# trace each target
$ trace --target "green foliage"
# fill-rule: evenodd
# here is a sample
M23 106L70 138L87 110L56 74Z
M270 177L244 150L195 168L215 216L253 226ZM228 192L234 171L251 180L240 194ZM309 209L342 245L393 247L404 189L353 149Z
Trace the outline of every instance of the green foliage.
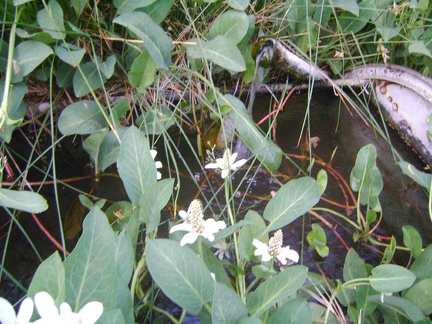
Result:
M310 247L316 249L317 253L322 257L326 257L329 253L329 248L330 247L326 246L327 241L327 238L325 233L321 226L317 225L319 224L314 223L313 225L312 223L312 231L309 232L307 236L308 244L309 242Z
M26 191L19 191L0 188L0 205L5 208L8 208L20 210L32 213L40 213L48 209L48 205L46 201L40 194L32 192Z

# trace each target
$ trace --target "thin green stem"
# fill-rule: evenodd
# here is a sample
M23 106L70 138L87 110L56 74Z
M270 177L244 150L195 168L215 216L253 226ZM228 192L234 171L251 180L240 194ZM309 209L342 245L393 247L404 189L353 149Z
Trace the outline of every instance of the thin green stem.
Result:
M144 253L143 255L139 262L138 263L134 273L131 285L131 289L132 305L134 301L134 299L135 293L137 284L138 284L141 271L145 268L146 264L146 259Z

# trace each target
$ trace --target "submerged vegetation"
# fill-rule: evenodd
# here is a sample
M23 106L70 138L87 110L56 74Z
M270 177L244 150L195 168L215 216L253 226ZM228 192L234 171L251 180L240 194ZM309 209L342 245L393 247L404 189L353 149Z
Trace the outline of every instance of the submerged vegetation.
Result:
M191 317L205 323L353 322L357 323L400 322L430 323L432 308L432 244L424 248L421 236L413 226L403 226L403 242L375 234L384 213L379 197L384 187L374 144L365 145L358 153L349 178L344 180L328 161L323 161L311 152L317 141L311 136L307 104L301 137L308 138L303 156L295 156L283 151L274 139L277 117L292 94L289 89L295 81L261 51L269 38L278 40L304 60L326 71L331 79L341 78L348 69L368 63L396 63L416 70L426 76L432 76L432 8L428 0L397 1L273 0L163 0L49 1L7 0L0 4L2 27L0 43L0 100L1 174L0 203L7 219L3 217L1 283L12 282L21 290L14 297L0 296L1 322L64 320L87 323L130 323L161 319L179 323ZM105 176L119 176L128 200L111 201L68 183L79 199L81 214L71 221L64 214L58 188L68 182L58 177L60 167L55 154L68 137L87 151L95 183ZM350 109L374 128L376 136L383 137L402 171L423 187L426 195L431 193L432 176L401 160L391 143L386 126L370 112L368 90L333 86L345 109ZM291 223L307 216L314 220L309 231L300 226L302 245L311 247L321 259L332 253L326 237L333 234L347 250L341 278L330 278L324 273L316 273L302 261L304 252L286 244ZM12 233L20 230L27 241L27 255L34 255L41 262L27 287L7 267ZM268 130L258 127L246 108L245 97L259 87L258 71L264 83L285 85L280 93L272 93L273 107L266 118ZM39 251L21 222L29 213L58 251ZM278 184L278 190L254 199L254 204L244 203L251 182L262 175ZM328 179L336 179L347 200L340 204L325 198ZM366 263L352 242L363 242L379 251L375 264ZM55 211L57 227L51 234L39 220L47 209ZM17 133L28 143L29 153L24 157L14 150L13 140ZM338 234L339 228L332 223L335 218L353 233L349 243ZM55 206L49 206L41 191L50 185ZM278 171L283 163L289 163L295 177ZM318 80L307 79L309 100ZM186 197L184 187L192 186L198 195ZM406 254L405 263L393 257L398 250ZM161 307L168 298L171 305Z

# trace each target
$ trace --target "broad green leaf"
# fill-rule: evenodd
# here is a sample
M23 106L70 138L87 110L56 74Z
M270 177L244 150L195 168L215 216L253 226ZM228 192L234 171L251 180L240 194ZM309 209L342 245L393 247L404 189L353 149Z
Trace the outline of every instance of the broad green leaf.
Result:
M411 287L404 296L405 299L413 303L417 307L426 315L430 315L432 312L432 278L428 278L420 281Z
M308 244L309 242L310 247L316 249L317 253L323 258L327 256L329 252L329 248L326 246L327 240L327 238L325 232L322 228L322 227L315 223L313 223L312 226L312 231L309 232L307 236Z
M428 190L431 188L432 176L430 173L422 172L417 169L411 164L404 161L399 161L398 164L404 174L408 176L417 183Z
M253 239L253 235L252 230L250 226L244 226L240 231L238 238L238 248L240 257L245 260L250 260L250 256L252 255L254 250L254 246L252 245Z
M205 264L208 270L215 275L215 280L219 283L225 284L227 286L231 288L232 284L230 280L224 267L224 263L220 261L218 257L216 257L210 246L206 246L208 245L202 243L201 250L199 250L197 245L190 246L195 252L200 251L200 257L201 257ZM219 241L214 241L216 242L211 243L212 245Z
M40 10L37 14L37 21L42 30L47 33L51 35L52 38L57 39L63 39L66 37L65 28L64 24L63 11L61 7L56 0L50 0L44 9Z
M159 106L158 106L150 108L150 109L138 118L137 117L136 123L142 131L143 131L147 134L161 134L167 131L169 127L175 124L176 118L174 112L165 106Z
M64 109L59 118L58 125L60 132L64 135L78 134L82 135L87 134L91 134L109 126L108 125L98 105L95 101L83 100L70 105Z
M202 58L210 61L226 69L235 73L245 71L246 67L243 57L237 46L224 36L222 35L218 35L208 42L197 39L192 39L188 41L195 44L193 45L187 45L187 52L188 56L194 59Z
M58 57L63 61L73 67L75 67L81 62L83 57L85 53L85 49L76 46L71 44L63 43L58 46L55 47L55 52Z
M388 264L384 264L376 267L371 271L372 275L368 277L372 288L379 292L389 293L394 292L398 292L405 289L410 287L416 279L415 275L409 270L403 267L398 265Z
M378 197L383 188L383 181L380 173L376 165L376 160L377 154L375 146L372 144L368 144L360 149L357 156L355 164L350 175L350 185L355 192L359 192L359 200L362 205L368 205L373 209L380 212L381 206Z
M81 14L83 11L89 0L71 0L72 5L77 15L77 17L81 16Z
M118 292L118 296L117 300L116 309L120 309L125 323L135 323L134 308L132 301L131 292L127 284L125 284L119 281ZM108 321L108 324L113 323L119 323L112 319ZM99 324L99 319L97 323Z
M253 292L250 295L247 301L247 307L250 314L257 317L261 315L267 310L278 302L293 294L302 286L305 281L308 270L306 266L291 266L269 279L260 284L258 288Z
M215 38L218 35L222 35L229 39L232 43L236 45L243 39L246 34L248 30L249 24L249 19L247 15L243 11L229 10L222 14L218 16L212 25L208 33L208 38L211 39Z
M281 164L283 152L274 142L264 136L259 128L255 124L252 118L248 113L242 101L231 95L226 95L223 97L226 103L232 105L232 109L228 114L234 125L240 138L258 159L268 170L277 170Z
M13 0L13 4L16 6L32 1L35 1L33 0Z
M129 198L137 207L141 197L146 188L155 183L157 180L156 166L151 156L148 141L144 134L132 125L125 133L123 136L117 163L118 172L122 180Z
M175 0L165 0L163 1L156 1L152 3L152 4L140 9L140 11L144 12L149 15L152 20L157 24L161 24L165 19L172 7L173 7Z
M146 93L146 88L154 82L156 69L156 65L148 51L139 54L135 59L128 74L128 78L131 86L137 88L137 91L141 93Z
M95 167L96 173L99 171L100 167L98 164L99 158L100 147L108 132L108 128L106 128L92 134L84 140L83 145L84 150L89 154L90 158L90 160L94 163Z
M171 58L172 42L163 29L152 21L152 20L148 15L143 12L132 12L130 13L125 13L114 19L113 22L121 25L125 27L135 34L142 40L143 40L147 50L149 52L157 66L166 70L171 63Z
M106 136L101 144L99 153L98 158L98 164L102 172L111 165L117 162L118 156L120 149L120 145L119 141L117 137L111 129ZM123 135L127 130L128 128L119 127L121 128L117 128L117 133L121 140Z
M12 137L13 130L21 124L25 115L27 106L23 102L24 95L28 93L28 86L21 82L16 84L9 88L9 93L8 102L6 103L7 115L7 119L5 114L3 114L4 124L2 129L0 129L0 138L4 139L5 142L9 143ZM0 102L3 102L3 98L5 86L4 80L0 80Z
M131 239L123 232L122 232L115 236L115 257L117 273L120 282L126 286L128 285L131 278L132 273L134 264L134 254Z
M367 0L359 3L359 8L360 10L358 15L355 15L348 11L342 12L339 17L341 29L348 33L356 33L360 31L364 27L365 27L373 16L375 11L376 11L375 6L375 0Z
M61 88L65 89L71 87L73 84L73 78L75 71L75 69L71 66L69 64L63 63L57 68L56 81L57 85Z
M424 41L415 41L415 42L409 45L408 49L410 54L413 53L421 54L426 56L430 58L432 58L432 54L430 49L426 47Z
M93 90L95 90L103 86L106 81L106 78L102 72L98 68L96 64L92 62L87 62L81 66L80 70L76 70L73 79L73 87L74 93L76 97L81 97L88 94Z
M408 225L402 227L403 235L403 242L405 246L409 248L413 256L416 258L420 255L422 247L422 239L419 233L414 227Z
M174 179L163 179L145 188L145 189L139 201L140 211L140 221L146 224L146 233L150 233L157 229L160 224L161 211L165 206L168 202L173 192Z
M83 233L74 249L64 262L66 274L66 302L71 306L73 311L76 312L81 309L84 305L91 301L99 301L103 303L105 312L114 309L117 302L118 280L115 257L116 246L114 234L110 226L104 213L100 211L97 207L94 207L85 218L83 224Z
M12 82L17 82L22 80L22 77L26 76L29 74L47 58L48 56L53 54L53 50L48 46L43 43L36 41L30 40L28 41L24 41L17 45L14 52L14 59L15 63L14 74L12 78Z
M309 0L287 0L285 6L287 10L286 19L290 27L292 32L300 34L306 32L308 27L307 22L310 18L313 12L313 3Z
M44 291L50 294L53 298L57 304L63 302L65 297L65 270L62 261L57 251L49 257L40 264L35 272L31 283L26 296L33 298L37 292Z
M214 282L209 271L201 259L188 247L180 247L179 243L175 241L162 239L150 240L147 243L146 253L148 269L153 279L161 289L170 299L181 307L195 315L199 313L204 303L211 301L214 293Z
M328 181L328 177L327 172L323 169L322 169L318 172L317 177L317 183L319 187L320 196L321 195L324 193L324 192L327 186Z
M312 177L302 177L304 178L295 179L290 181L281 187L276 194L270 201L265 208L263 216L269 223L267 227L267 232L273 231L283 227L290 223L313 207L320 200L319 188L317 182Z
M248 7L250 0L226 0L226 1L231 8L238 10L244 10Z
M402 27L392 27L392 28L383 26L385 27L377 27L376 29L380 34L384 42L388 42L393 38L399 35L400 31L401 31Z
M359 256L355 250L351 248L348 252L346 256L343 271L343 280L348 281L359 278L366 278L367 276L367 272L365 264L365 261L361 258Z
M343 10L347 11L358 17L359 15L359 7L356 0L332 0L332 3L334 7L339 8Z
M15 209L20 210L31 213L39 213L44 211L48 209L48 205L46 200L39 194L34 192L26 191L19 191L10 189L0 188L0 206L7 208Z
M118 309L113 310L105 311L105 308L103 313L96 323L100 324L110 324L114 323L119 324L126 324L125 319L120 309L116 308Z
M432 278L432 244L429 244L424 250L417 258L413 263L410 269L415 275L416 276L418 280L428 278Z
M305 324L312 323L312 312L307 301L303 299L298 298L292 299L286 302L272 314L267 323L270 324L277 324L281 323L288 324Z
M150 5L155 2L157 0L113 0L114 7L115 6L118 10L118 14L129 13L135 11L135 9L142 8L147 6ZM157 1L158 2L164 2L162 1Z
M247 310L244 304L239 297L235 291L224 284L217 282L216 281L215 285L213 301L212 308L212 323L216 324L219 323L224 323L229 324L234 323L238 323L239 320L248 316Z
M421 310L409 301L399 297L393 296L388 296L384 297L384 303L381 302L381 296L377 295L368 297L369 302L375 302L381 311L385 309L389 311L395 312L399 314L413 322L411 323L416 323L424 319L425 317ZM388 320L384 322L388 324ZM394 320L391 321L395 324ZM400 319L398 322L402 322Z
M114 73L115 63L116 65L117 60L115 56L116 55L111 55L107 57L105 62L102 62L102 59L98 56L95 57L95 63L97 67L107 79L111 78L111 77Z

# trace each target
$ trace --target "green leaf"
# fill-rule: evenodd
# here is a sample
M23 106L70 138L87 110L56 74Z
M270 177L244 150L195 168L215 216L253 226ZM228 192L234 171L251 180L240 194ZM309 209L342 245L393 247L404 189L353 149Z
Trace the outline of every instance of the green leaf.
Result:
M100 171L100 167L98 163L99 159L99 155L100 149L101 144L105 138L108 132L108 128L106 128L92 134L84 140L83 145L84 150L89 154L90 158L90 160L94 163L96 172Z
M128 78L131 86L137 88L137 91L141 93L146 93L146 88L154 82L156 69L156 65L148 51L139 54L135 59L128 74Z
M149 240L146 249L147 265L152 278L161 289L170 299L181 307L195 315L199 313L204 303L211 301L214 293L214 282L208 270L203 262L192 250L187 247L182 247L175 241L162 239L156 240Z
M134 254L131 240L124 232L120 232L115 238L115 257L117 273L120 282L127 286L131 278L132 273L134 264Z
M215 285L213 301L212 308L212 323L224 323L228 324L233 323L238 323L239 320L248 316L246 307L245 306L238 295L233 289L228 287L224 284L217 282L216 281Z
M81 16L82 13L84 9L88 2L88 0L72 0L71 2L74 9L76 13L77 17Z
M317 253L323 258L327 256L329 252L329 248L326 245L327 240L325 232L322 228L322 227L315 223L313 223L312 226L312 231L309 232L307 236L308 244L309 242L310 247L316 249Z
M359 200L361 204L370 206L370 208L380 211L381 207L378 197L383 188L383 181L380 173L376 165L376 160L377 154L375 146L372 144L368 144L360 149L357 156L355 164L350 175L350 183L353 190L360 193Z
M117 164L119 174L124 184L128 196L133 203L138 207L140 199L146 188L153 184L157 181L157 173L155 164L151 156L148 141L144 134L132 125L125 133L122 138Z
M211 39L215 38L218 35L222 35L229 39L233 44L237 45L245 36L248 30L249 24L249 19L247 15L243 11L229 10L222 14L218 16L212 25L208 33L208 38Z
M300 216L304 214L318 202L320 198L318 183L312 177L302 177L304 178L295 179L290 181L281 187L276 194L267 205L264 211L263 218L269 221L267 232L269 232L283 227L290 223Z
M399 161L398 164L404 174L408 176L417 183L428 190L431 188L432 176L430 173L422 172L417 169L411 164L404 161Z
M149 108L147 112L146 112L138 118L137 117L136 123L142 131L143 130L146 134L161 134L165 132L170 127L175 124L176 119L175 117L175 113L168 108L167 107L159 105L153 108Z
M393 38L399 35L400 31L403 28L401 27L391 27L393 28L387 27L377 27L376 29L380 34L384 42L388 42Z
M0 206L7 208L15 209L20 210L31 213L39 213L44 211L48 209L48 205L46 200L39 194L34 192L26 191L20 191L2 188L0 188Z
M51 295L57 304L63 302L65 297L65 270L62 261L58 252L55 252L49 257L40 264L37 269L33 277L26 296L33 298L37 292L45 291Z
M63 39L66 37L65 28L64 24L63 11L61 7L56 0L51 0L46 7L37 13L37 21L42 30L47 33L51 35L52 38L57 39Z
M56 81L57 85L61 88L65 89L71 87L73 84L73 76L75 72L74 68L68 64L63 63L57 68Z
M76 97L81 97L88 94L93 90L95 90L103 86L106 81L106 77L101 72L98 68L96 64L92 62L89 62L82 65L80 70L76 70L73 79L73 85L74 93Z
M250 314L257 317L261 315L267 310L278 302L293 294L302 286L305 281L308 270L306 266L292 266L279 273L273 277L261 283L257 289L251 293L247 301L247 307Z
M409 248L411 252L414 257L418 257L421 253L422 245L422 239L419 233L414 227L408 225L402 227L403 235L403 242L405 246Z
M398 265L388 264L384 264L376 267L371 271L372 275L368 277L372 288L379 292L390 293L394 292L398 292L405 289L410 287L416 279L415 275L409 270L403 267Z
M73 311L76 312L81 309L84 305L91 301L99 301L103 303L105 311L111 310L115 308L117 300L118 280L115 257L116 246L114 234L110 226L104 213L100 211L97 207L94 207L85 218L83 224L83 232L75 248L64 262L66 274L66 302L71 306Z
M277 324L281 323L288 324L305 324L312 323L312 312L307 301L303 299L298 298L292 299L286 302L272 314L267 323L270 324Z
M83 100L72 104L65 108L61 114L58 123L59 130L64 135L78 134L82 135L87 134L91 134L109 126L108 125L98 105L95 101Z
M339 8L343 10L347 11L358 17L359 15L359 7L356 0L332 0L332 3L334 7Z
M381 296L377 295L368 297L369 302L375 302L382 312L384 308L388 311L396 312L396 313L401 315L408 319L414 323L418 322L425 318L424 314L413 304L409 301L399 297L393 296L388 296L384 297L384 303L381 303ZM388 320L384 322L388 323ZM402 322L400 319L398 322ZM391 321L394 322L394 320Z
M232 108L228 115L232 121L237 131L240 138L258 159L268 170L277 170L281 164L283 152L274 142L264 136L259 128L255 124L252 118L248 113L242 101L231 95L225 95L223 98L226 102L232 106Z
M231 8L238 10L244 10L248 7L250 0L226 0L226 1Z
M115 56L116 55L109 55L104 63L103 61L102 63L102 59L98 56L95 57L95 63L97 67L107 79L111 78L111 77L114 73L115 63L116 65L117 60Z
M318 172L317 177L317 183L319 187L320 196L321 195L324 193L324 192L327 186L328 181L328 177L327 172L323 169L322 169Z
M111 129L106 136L101 144L99 153L98 158L98 164L102 172L111 165L117 162L118 156L120 149L120 145L119 141L117 137ZM117 133L121 140L123 135L127 130L128 128L119 127L121 128L117 128Z
M114 7L115 6L118 10L118 14L129 13L135 11L135 9L142 8L147 6L150 5L156 1L157 0L113 0Z
M367 272L365 264L365 261L361 258L359 256L355 250L351 248L348 252L346 256L343 271L343 280L348 281L359 278L366 278L367 276Z
M417 258L413 263L410 269L415 275L418 279L432 278L432 244L429 244L424 250Z
M3 127L0 131L0 137L4 139L8 144L12 137L12 133L15 128L21 124L26 112L26 106L23 102L24 95L28 93L28 86L21 82L16 84L9 88L9 93L8 102L6 103L7 115L8 119L4 114L2 118L5 118ZM3 102L3 97L5 88L5 84L4 80L0 80L0 102Z
M235 73L245 71L246 67L243 57L237 46L224 36L222 35L217 35L216 37L208 42L197 39L191 39L187 42L196 43L193 45L187 45L187 53L191 58L196 59L201 58L206 59L226 69Z
M147 225L146 228L146 233L150 233L157 229L160 224L161 211L165 206L168 202L173 192L174 179L163 179L147 187L144 191L139 201L140 211L140 220Z
M14 74L12 77L12 82L17 82L22 80L22 77L26 76L29 74L47 58L48 56L53 54L53 50L48 46L40 42L31 40L22 42L15 48L14 54L14 58L16 67L14 70ZM20 71L17 73L15 72Z
M55 52L58 57L63 61L73 67L76 67L82 60L86 51L84 49L71 44L65 43L61 43L60 45L55 47Z
M431 50L428 49L425 44L424 41L416 41L409 45L408 50L410 54L415 53L424 55L430 58L432 58L432 55Z
M148 15L143 12L133 12L129 13L125 13L114 19L113 22L121 25L127 28L141 39L143 40L147 50L150 54L157 66L166 70L171 63L171 58L172 42L163 29L152 21L152 20Z
M29 2L34 0L13 0L14 5L16 6Z
M152 20L157 24L161 24L163 22L170 11L174 4L175 0L165 0L163 1L156 1L152 3L152 4L140 9L140 11L144 12L149 15Z
M432 278L428 278L420 281L410 288L404 296L405 299L413 303L417 307L426 315L430 315L432 312Z

